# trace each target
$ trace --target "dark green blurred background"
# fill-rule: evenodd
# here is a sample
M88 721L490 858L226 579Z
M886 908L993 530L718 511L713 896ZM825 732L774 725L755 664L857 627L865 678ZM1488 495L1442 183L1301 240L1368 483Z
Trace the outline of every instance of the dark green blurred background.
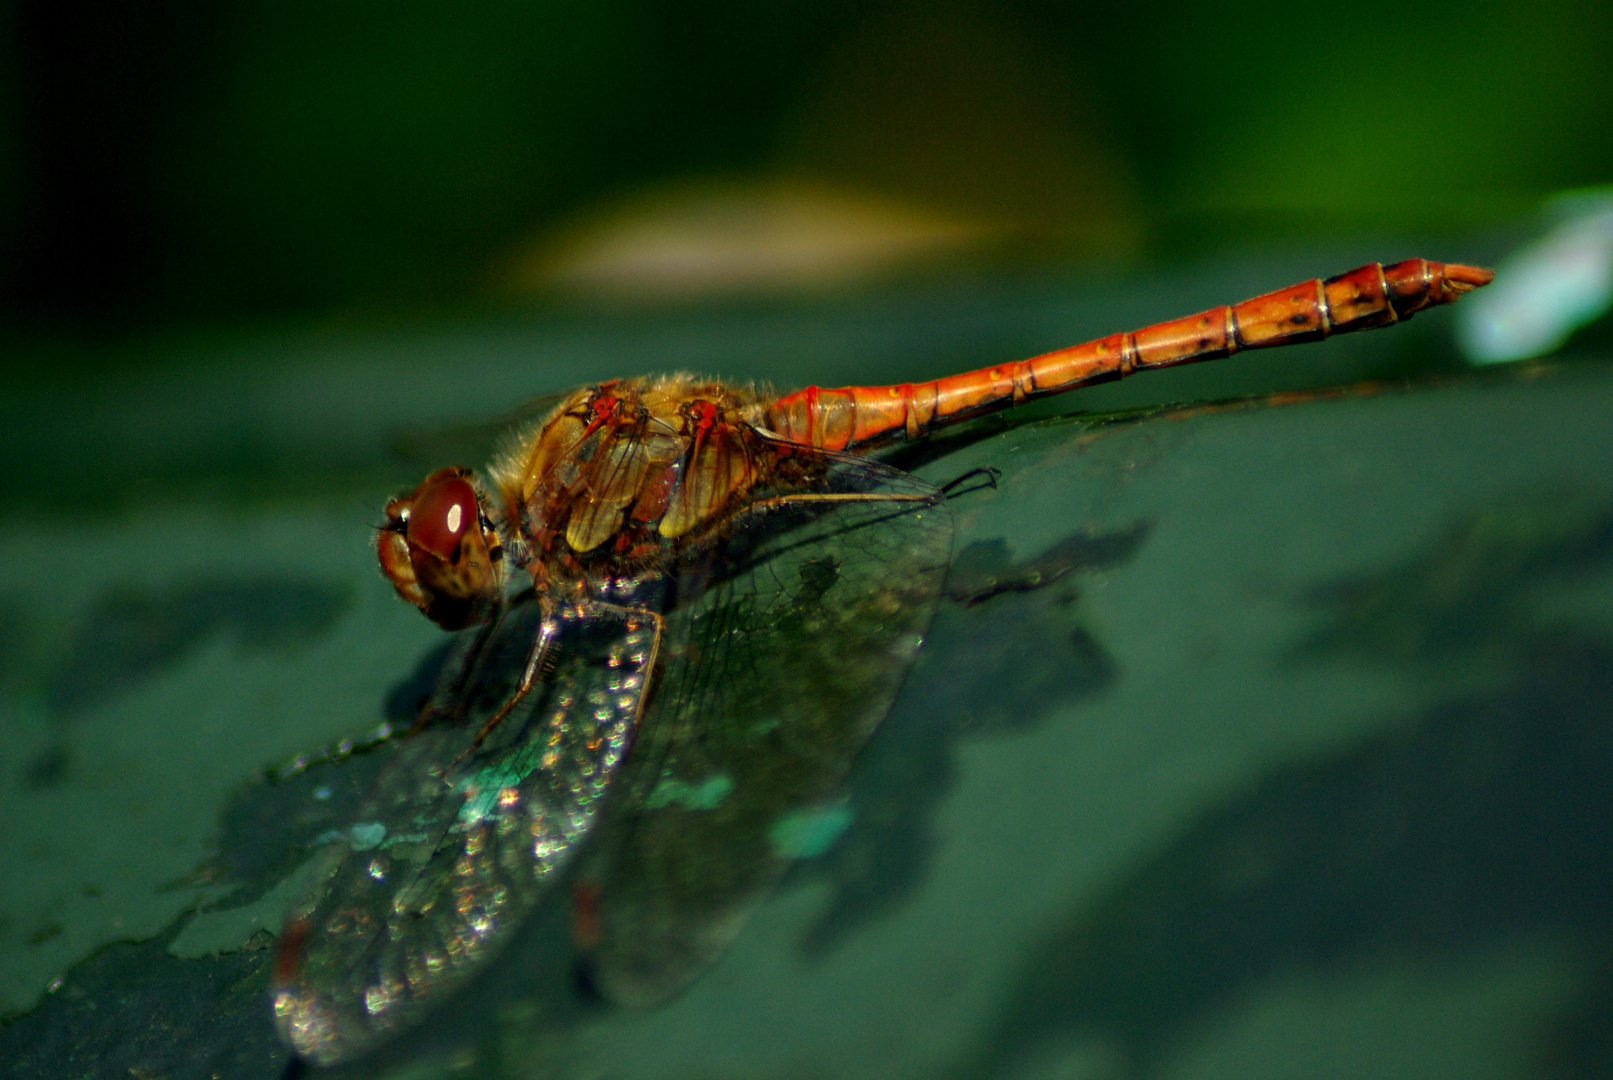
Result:
M736 280L787 290L971 260L1150 261L1234 238L1483 231L1529 210L1549 191L1613 176L1613 6L1595 0L1358 6L1264 2L997 3L822 0L550 3L237 3L13 0L0 11L0 312L11 339L359 313L364 320L578 294L645 295L730 202L773 224L725 271L674 293L721 293ZM743 268L779 231L822 239L805 266ZM634 245L670 221L694 238L658 263Z

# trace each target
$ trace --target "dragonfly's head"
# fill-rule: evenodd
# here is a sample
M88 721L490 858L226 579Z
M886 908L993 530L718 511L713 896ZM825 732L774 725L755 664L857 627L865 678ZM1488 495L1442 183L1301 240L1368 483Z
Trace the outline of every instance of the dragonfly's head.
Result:
M486 498L469 470L451 466L432 473L410 495L393 499L385 508L388 521L379 531L376 550L383 571L401 597L413 604L443 628L453 630L487 620L501 595L503 549L487 510Z

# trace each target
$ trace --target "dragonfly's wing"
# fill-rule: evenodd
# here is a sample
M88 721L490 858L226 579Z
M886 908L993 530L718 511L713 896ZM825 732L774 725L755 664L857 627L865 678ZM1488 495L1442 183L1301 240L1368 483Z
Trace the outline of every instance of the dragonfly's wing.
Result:
M289 921L282 939L274 1001L279 1030L304 1058L324 1065L350 1059L412 1023L458 988L504 945L598 816L601 801L627 750L653 658L653 625L641 616L612 610L560 621L552 671L474 751L467 751L484 720L510 700L538 635L539 604L526 603L509 612L493 632L468 681L457 678L462 664L449 664L446 685L465 686L462 722L431 726L397 743L356 823L332 838L313 904Z
M579 875L577 932L594 985L613 1001L648 1005L679 990L716 958L793 859L827 846L850 819L851 808L836 800L851 760L886 713L935 610L951 551L951 518L936 489L915 478L864 458L824 455L816 492L893 496L907 500L807 503L741 519L728 537L675 581L683 597L668 612L663 665L618 794Z

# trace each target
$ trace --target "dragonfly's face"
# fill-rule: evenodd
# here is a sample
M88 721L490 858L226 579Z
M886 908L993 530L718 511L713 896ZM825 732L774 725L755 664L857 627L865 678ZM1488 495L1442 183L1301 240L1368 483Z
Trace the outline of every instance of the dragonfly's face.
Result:
M446 629L455 630L487 619L502 589L502 547L486 509L484 496L474 483L470 470L453 467L434 471L411 495L395 499L386 506L387 521L378 534L377 551L382 569L400 596L421 609L428 617Z

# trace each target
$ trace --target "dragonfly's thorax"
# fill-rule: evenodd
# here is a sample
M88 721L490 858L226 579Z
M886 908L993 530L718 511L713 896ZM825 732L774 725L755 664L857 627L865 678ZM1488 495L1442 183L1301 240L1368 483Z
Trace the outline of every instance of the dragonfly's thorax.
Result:
M664 564L680 546L701 536L723 521L765 475L766 465L755 451L755 428L766 405L755 390L679 375L660 378L615 381L577 391L536 429L516 440L490 471L505 510L505 521L540 588L564 588L567 583L635 572Z

